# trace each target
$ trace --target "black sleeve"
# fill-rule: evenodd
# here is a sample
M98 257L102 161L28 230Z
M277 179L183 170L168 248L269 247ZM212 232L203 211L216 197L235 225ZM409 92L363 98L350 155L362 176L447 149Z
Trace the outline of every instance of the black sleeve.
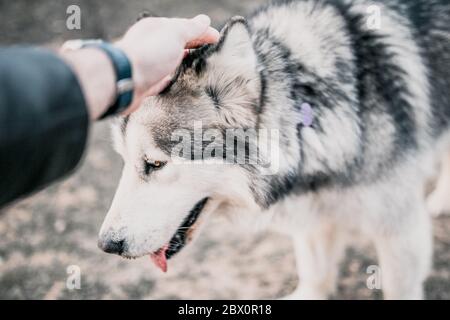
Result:
M41 49L25 48L0 48L0 207L22 196L39 189L71 171L79 162L86 144L89 120L87 109L80 86L72 70L59 58L55 54Z

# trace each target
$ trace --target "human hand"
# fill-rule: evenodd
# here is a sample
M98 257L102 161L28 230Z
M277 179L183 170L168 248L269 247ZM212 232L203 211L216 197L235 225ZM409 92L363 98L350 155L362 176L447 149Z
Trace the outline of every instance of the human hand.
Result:
M140 105L144 97L157 94L164 89L170 80L171 76L183 59L185 49L196 47L203 44L217 42L219 38L219 32L210 26L210 18L205 15L199 15L192 19L166 18L146 18L142 19L132 26L126 33L123 38L115 44L126 53L131 62L133 70L133 77L135 84L135 91L132 105L126 111L127 114L133 111Z

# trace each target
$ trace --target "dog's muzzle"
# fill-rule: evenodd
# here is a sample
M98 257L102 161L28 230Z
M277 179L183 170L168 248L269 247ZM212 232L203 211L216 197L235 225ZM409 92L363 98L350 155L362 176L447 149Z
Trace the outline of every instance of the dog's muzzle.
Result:
M196 222L207 202L209 198L204 198L195 205L186 218L183 223L178 229L170 241L168 248L165 253L167 259L169 259L177 253L187 244L190 232L192 227Z

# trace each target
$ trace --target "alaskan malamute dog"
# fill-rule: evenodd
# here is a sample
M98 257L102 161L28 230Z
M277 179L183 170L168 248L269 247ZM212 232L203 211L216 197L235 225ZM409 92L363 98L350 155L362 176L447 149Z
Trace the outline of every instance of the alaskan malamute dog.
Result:
M432 242L429 211L426 204L427 187L435 165L449 151L450 107L450 4L447 0L389 0L379 1L357 0L300 0L271 3L246 19L239 17L232 18L223 29L220 43L197 48L187 56L170 85L158 96L149 98L139 110L128 117L118 119L114 131L115 146L125 163L119 187L100 232L99 246L105 251L130 258L150 255L161 269L166 270L167 260L182 249L208 215L224 214L255 219L254 223L272 226L292 236L298 261L299 286L292 298L320 299L328 297L335 288L338 266L348 236L357 232L372 240L377 250L385 299L418 299L423 297L423 283L431 266ZM196 140L196 129L226 135L228 130L239 129L234 139L207 138L205 134ZM246 153L243 161L237 161L239 151L250 151L256 140L264 136L270 147L257 145L256 161ZM445 191L435 191L432 204L435 211L446 206ZM199 153L179 152L181 137ZM449 184L444 179L437 186Z

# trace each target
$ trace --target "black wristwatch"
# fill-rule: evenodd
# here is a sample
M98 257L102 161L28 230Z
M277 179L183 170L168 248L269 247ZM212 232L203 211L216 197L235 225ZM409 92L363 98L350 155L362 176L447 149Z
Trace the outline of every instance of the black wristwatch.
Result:
M118 114L127 109L133 100L134 84L132 77L132 66L126 54L120 49L110 43L100 40L94 39L96 40L72 40L68 41L64 44L63 49L75 50L90 47L97 48L103 51L110 59L114 67L116 78L116 100L99 119L103 119L111 115Z

